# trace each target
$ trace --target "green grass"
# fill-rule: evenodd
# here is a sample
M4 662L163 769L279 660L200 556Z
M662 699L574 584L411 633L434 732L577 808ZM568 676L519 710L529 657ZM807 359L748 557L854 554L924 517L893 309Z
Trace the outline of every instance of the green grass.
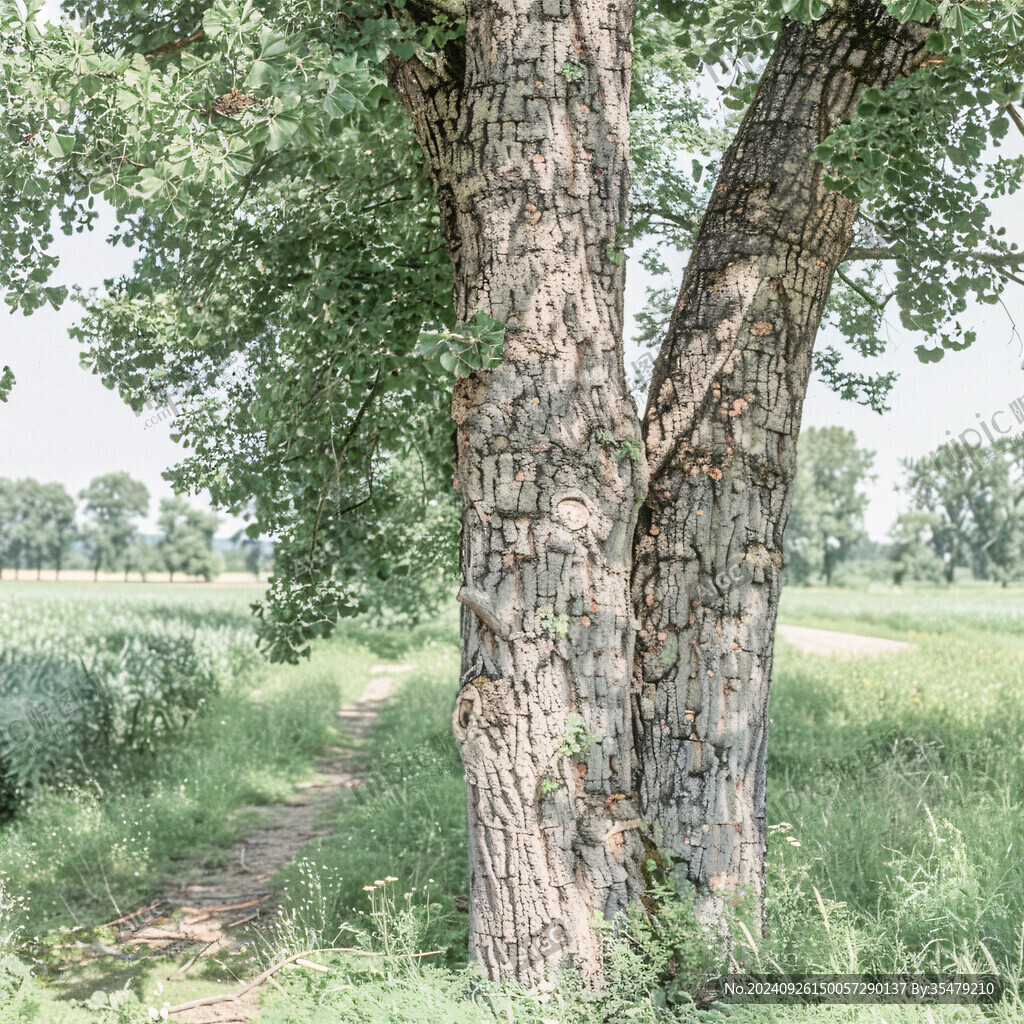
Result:
M0 586L0 819L12 816L35 794L75 785L114 762L138 764L140 755L150 756L181 734L218 694L259 665L251 617L239 594L184 587L94 587L8 583Z
M1024 588L958 583L952 587L939 588L906 586L898 587L873 584L864 590L789 587L783 591L779 620L786 623L832 629L847 630L900 639L909 639L908 634L953 635L962 630L1016 636L1024 635Z
M360 755L369 777L395 779L398 793L338 803L335 832L312 843L276 881L284 901L280 919L261 939L263 960L321 946L357 947L372 955L316 954L328 972L286 971L265 991L262 1024L399 1024L496 1020L518 1024L658 1024L669 1021L889 1024L956 1024L987 1021L1024 1023L1019 995L1024 957L1024 654L1020 640L1024 593L981 586L955 590L786 591L780 621L908 639L911 651L854 660L806 656L780 641L772 700L769 757L769 834L765 934L750 943L741 937L732 954L750 969L840 973L940 971L999 972L1012 992L999 1006L724 1007L697 1010L686 991L718 968L717 941L697 930L684 900L665 899L659 919L621 921L608 943L609 990L598 995L581 992L567 976L556 991L530 994L483 983L464 959L468 920L458 903L466 896L465 793L459 768L433 740L447 731L459 664L454 614L409 636L348 623L338 642L298 675L266 685L260 702L225 695L237 718L207 716L196 728L196 746L168 752L157 801L132 791L67 807L67 797L54 797L55 822L97 825L93 838L55 838L33 811L16 847L24 852L80 843L81 866L101 856L110 870L119 856L132 871L132 849L119 847L119 816L150 815L164 835L182 828L185 846L213 842L230 827L230 808L273 797L328 733L295 733L308 714L288 705L308 686L308 711L331 703L325 693L378 659L412 664ZM31 882L34 903L60 889L81 907L104 906L92 871L76 883L35 855L36 879L27 871L9 888L20 895ZM294 742L280 763L267 765L265 741L256 757L234 747L274 727ZM198 784L178 803L170 781L234 771L236 779L207 795ZM67 1020L127 1024L146 1019L141 1004L131 999L123 1008ZM225 744L223 758L196 772L200 740ZM188 824L187 812L206 808L214 820ZM11 833L0 833L0 864L9 858ZM133 988L146 998L155 979L134 978ZM164 868L148 845L153 876ZM8 926L0 904L0 939Z
M1021 591L986 590L866 594L789 591L781 620L908 639L913 650L883 657L848 659L805 656L780 643L772 701L769 755L769 823L779 826L769 843L769 906L776 943L772 954L794 970L846 972L985 969L990 956L1009 983L1020 983L1024 919L1024 774L1020 757L1024 727L1024 654L1018 637L1024 602ZM980 1009L941 1006L930 1011L859 1007L833 1010L829 1020L985 1020ZM761 1020L803 1020L799 1010L758 1007ZM1024 1020L1017 998L988 1014L998 1020Z
M1024 817L1024 662L1019 637L1024 608L1022 591L989 588L852 592L790 589L785 596L781 621L911 640L911 652L854 660L806 656L780 642L772 703L769 766L769 839L765 934L752 950L742 939L733 954L751 969L830 973L951 971L999 973L1013 992L1000 1006L723 1007L702 1011L687 1003L682 984L715 966L681 903L668 904L656 929L640 920L609 945L610 991L587 997L566 980L557 994L532 998L480 982L461 962L466 922L454 907L454 897L465 895L464 793L456 778L409 782L400 806L344 809L340 832L319 842L285 878L292 902L280 949L358 943L380 951L387 937L403 951L444 948L443 956L419 960L325 957L330 974L281 979L287 993L267 992L265 1024L498 1020L516 1022L693 1021L957 1024L969 1021L1024 1021L1018 993L1024 949ZM441 657L406 680L399 701L381 724L379 755L414 748L447 720L455 685L454 666ZM373 886L390 875L399 881Z
M121 907L145 896L181 857L202 861L236 836L252 818L251 807L285 797L318 756L336 737L337 709L344 700L357 698L365 682L361 668L367 659L355 652L329 648L319 652L310 663L294 668L262 668L213 700L205 713L182 737L163 746L151 757L137 756L104 766L75 790L37 793L24 814L0 833L0 860L10 888L30 898L30 909L24 924L29 935L41 938L59 928L93 923L116 916L108 885Z
M431 741L447 734L457 686L458 656L454 643L432 643L404 654L403 661L415 667L401 676L401 690L383 711L363 760L363 773L368 782L364 802L348 799L337 809L338 831L314 843L277 882L285 897L285 913L279 943L280 952L288 948L349 945L344 936L366 929L374 939L386 939L371 916L371 895L363 887L390 876L398 878L399 902L417 907L420 949L444 949L441 961L455 966L466 963L467 917L455 908L455 897L466 895L468 879L466 843L465 787L458 757L445 756ZM400 779L394 786L377 784L375 780Z
M261 806L286 797L338 737L338 707L362 694L373 657L364 646L343 639L322 646L307 663L294 667L247 662L249 669L225 675L220 689L185 727L146 751L122 751L83 770L76 782L36 787L14 820L0 829L0 956L15 946L43 977L49 965L81 958L77 943L90 941L92 929L160 891L163 881L217 862L227 845L259 820ZM73 623L69 636L57 638L67 645L80 641L83 622L91 622L97 636L113 621L122 629L134 617L192 619L202 629L251 630L245 600L232 587L216 591L188 586L96 588L41 584L18 592L6 587L0 595L0 627L31 620L35 644L46 622L56 630L60 612ZM33 980L17 999L42 1000L39 1016L11 1016L11 1020L91 1022L109 1017L66 998L71 992L86 997L89 991L40 985ZM150 995L167 968L158 963L110 970L106 981L94 979L97 990L128 985L137 993ZM0 969L0 1024L7 1024L6 1011L17 1003L8 970Z

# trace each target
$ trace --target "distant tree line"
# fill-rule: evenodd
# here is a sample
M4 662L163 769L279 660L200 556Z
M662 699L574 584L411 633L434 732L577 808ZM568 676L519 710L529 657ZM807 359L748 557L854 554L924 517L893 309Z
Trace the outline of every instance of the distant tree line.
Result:
M1024 436L1002 439L987 449L971 448L946 461L928 457L900 460L905 474L901 488L909 500L909 508L900 514L890 532L890 544L879 544L867 538L863 518L869 501L861 486L870 478L875 453L859 448L854 432L837 426L806 429L801 435L793 509L785 537L785 576L790 583L834 583L839 566L867 565L867 578L887 579L898 585L906 581L952 583L958 570L969 570L975 579L1006 583L1024 578Z
M6 571L34 571L38 578L44 569L55 570L58 578L64 568L89 566L97 579L100 571L142 574L161 572L203 577L209 582L220 572L224 561L213 549L213 539L221 519L214 514L192 507L182 496L161 500L157 522L162 537L154 544L141 535L137 524L149 514L150 496L145 484L120 471L94 478L79 494L77 501L60 482L43 484L32 478L13 480L0 477L0 580ZM242 543L246 563L257 575L261 568L262 546L257 542Z

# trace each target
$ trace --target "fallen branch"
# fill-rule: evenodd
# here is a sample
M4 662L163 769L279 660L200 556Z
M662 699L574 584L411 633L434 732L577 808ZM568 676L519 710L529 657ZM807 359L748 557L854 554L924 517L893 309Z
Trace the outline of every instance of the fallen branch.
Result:
M239 903L212 907L201 910L197 910L194 914L190 914L187 919L183 919L183 924L194 924L206 919L215 914L238 909L243 909L254 906L261 902L261 898Z
M216 944L218 940L215 939L205 945L202 949L197 952L181 967L168 976L169 981L183 980L188 970L199 960L201 956L205 955L212 946Z
M165 901L161 900L146 907L123 916L115 920L102 925L101 927L111 927L123 923L148 912L154 910L163 905Z
M212 996L194 1000L171 1007L164 1012L168 1015L200 1007L238 1000L248 993L262 984L283 968L317 953L341 953L366 956L383 956L387 954L355 948L325 948L325 949L306 951L294 955L272 966L242 987L237 993ZM444 950L436 950L405 955L418 958L442 954ZM327 969L317 966L320 971Z

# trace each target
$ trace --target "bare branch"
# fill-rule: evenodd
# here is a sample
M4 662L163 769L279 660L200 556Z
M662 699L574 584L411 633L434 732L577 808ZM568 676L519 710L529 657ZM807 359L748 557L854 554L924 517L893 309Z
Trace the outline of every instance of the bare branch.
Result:
M316 953L341 953L365 956L383 956L384 954L357 948L338 948L334 947L298 953L272 966L246 984L237 993L220 995L197 999L170 1007L165 1012L169 1015L200 1007L214 1005L218 1003L236 1001L248 992L256 988L284 967L302 960ZM428 952L405 954L411 957L425 957L441 954L444 950L437 950Z

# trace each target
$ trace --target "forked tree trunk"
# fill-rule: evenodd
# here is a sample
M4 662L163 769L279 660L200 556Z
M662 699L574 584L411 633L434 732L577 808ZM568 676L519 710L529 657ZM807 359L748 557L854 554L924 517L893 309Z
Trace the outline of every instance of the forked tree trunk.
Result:
M855 109L858 91L908 74L922 58L924 26L901 27L878 4L857 1L808 28L788 23L714 191L652 384L645 431L651 487L622 367L622 268L617 235L627 221L631 0L469 0L465 40L430 61L393 59L389 69L429 161L454 272L456 313L464 321L480 310L507 324L503 364L459 381L453 397L462 521L463 676L453 721L468 779L473 951L489 976L532 981L567 955L592 985L602 979L595 911L609 916L640 893L646 834L699 890L702 916L719 917L723 892L762 891L767 705L784 523L788 515L798 429L815 335L833 273L850 244L856 207L824 186L812 150ZM634 657L634 613L641 621L642 641Z
M456 277L456 314L465 321L479 309L507 325L503 364L459 381L452 400L457 432L457 485L464 499L461 542L463 675L453 721L467 773L471 877L470 946L489 976L533 980L568 957L591 985L601 980L601 956L595 914L612 915L640 893L639 815L631 800L631 731L628 682L632 669L631 549L645 478L638 419L625 382L622 349L624 267L618 239L627 217L631 2L584 3L567 0L477 0L468 4L464 69L395 61L391 69L431 163Z
M726 894L733 903L745 891L757 903L762 892L765 848L765 767L769 695L784 527L790 509L799 428L816 333L834 272L850 246L857 207L839 193L827 190L813 149L852 115L862 88L886 85L915 69L923 57L924 25L901 26L877 3L854 2L810 26L786 23L753 103L725 159L686 272L668 335L655 366L644 427L652 483L638 524L634 593L640 625L634 695L640 801L643 814L677 879L696 885L701 919L720 920Z

